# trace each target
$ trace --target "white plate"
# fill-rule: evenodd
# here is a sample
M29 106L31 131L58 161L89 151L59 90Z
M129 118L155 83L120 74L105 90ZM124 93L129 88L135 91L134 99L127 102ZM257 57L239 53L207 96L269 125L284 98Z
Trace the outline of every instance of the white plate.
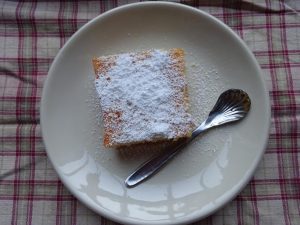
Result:
M134 224L175 224L191 222L207 216L235 197L248 182L264 152L268 136L270 113L268 94L258 65L252 54L238 36L225 25L206 13L184 5L162 2L146 2L123 6L105 13L89 22L73 35L56 57L51 67L44 87L41 106L41 121L44 140L49 157L65 186L81 201L89 207L102 215L118 222ZM248 117L238 123L211 131L200 137L158 174L146 182L132 189L127 189L124 184L125 177L156 150L124 151L106 150L101 143L101 119L92 81L93 73L91 62L92 57L102 55L156 48L168 49L173 47L180 47L186 51L187 74L191 104L191 110L197 123L201 122L212 107L220 93L229 88L239 88L247 91L252 100L252 107Z

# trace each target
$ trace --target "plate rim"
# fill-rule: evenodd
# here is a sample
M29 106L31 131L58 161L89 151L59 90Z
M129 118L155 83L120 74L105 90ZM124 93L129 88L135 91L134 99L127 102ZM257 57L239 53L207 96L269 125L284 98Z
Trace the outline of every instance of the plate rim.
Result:
M86 199L75 191L59 169L54 162L55 160L50 155L47 145L46 137L44 136L45 130L44 122L45 100L50 88L50 84L54 76L53 70L54 71L57 63L61 60L63 53L81 34L86 29L98 21L110 16L114 16L114 14L131 8L143 6L150 6L175 7L182 10L189 10L199 14L214 22L222 29L232 36L239 43L243 50L249 57L259 73L258 77L263 88L264 96L263 96L266 103L266 113L268 118L264 140L265 140L261 150L252 163L252 166L241 180L230 190L226 192L226 194L222 200L215 205L213 209L204 210L200 216L199 213L193 214L175 219L178 221L171 221L164 224L176 224L191 223L204 218L212 214L234 199L250 181L260 162L265 152L267 147L271 123L271 113L269 93L266 84L266 82L263 78L261 67L252 52L241 38L228 26L217 18L202 10L186 5L180 3L159 1L154 2L144 2L132 3L117 7L107 11L97 16L86 23L72 35L58 52L50 66L47 76L44 82L40 104L40 122L42 134L42 138L48 158L65 187L70 191L72 195L90 209L99 214L109 219L120 223L135 224L160 224L162 223L151 221L138 221L132 218L115 216L119 214L110 213L107 209L92 205L90 201Z

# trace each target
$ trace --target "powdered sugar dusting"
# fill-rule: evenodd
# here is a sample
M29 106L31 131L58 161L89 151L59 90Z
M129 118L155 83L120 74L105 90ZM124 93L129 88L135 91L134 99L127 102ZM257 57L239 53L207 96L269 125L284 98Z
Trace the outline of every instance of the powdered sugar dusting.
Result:
M170 52L161 50L153 50L140 53L126 53L114 56L100 57L100 60L107 61L114 58L113 66L101 73L95 81L95 85L100 98L100 103L103 114L110 120L108 124L104 122L105 129L111 128L118 132L113 134L111 142L118 144L134 143L164 139L173 139L181 136L185 136L190 132L193 127L191 116L187 113L185 104L184 104L186 84L184 78L176 65L181 62L178 59L170 57Z

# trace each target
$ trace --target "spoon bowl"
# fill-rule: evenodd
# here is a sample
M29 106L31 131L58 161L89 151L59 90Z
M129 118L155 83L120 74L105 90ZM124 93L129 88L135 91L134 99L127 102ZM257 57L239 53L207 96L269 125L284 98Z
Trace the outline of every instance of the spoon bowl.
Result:
M242 119L246 116L250 109L251 105L251 101L247 93L239 89L229 89L221 94L213 108L210 112L207 119L197 128L192 132L192 138L194 138L202 132L207 129L227 123L237 121Z

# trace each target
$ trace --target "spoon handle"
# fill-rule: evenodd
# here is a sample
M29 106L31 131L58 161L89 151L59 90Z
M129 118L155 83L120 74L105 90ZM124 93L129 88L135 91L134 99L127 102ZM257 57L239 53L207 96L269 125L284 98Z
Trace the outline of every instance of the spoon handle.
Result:
M184 141L174 148L169 149L165 151L157 156L154 157L147 161L138 168L130 175L128 177L125 181L126 186L129 187L133 187L150 177L160 170L164 165L178 153L179 153L181 149L189 143L192 139L193 138L191 138L184 140Z
M157 156L154 157L147 161L138 168L130 175L128 177L125 181L126 186L129 187L133 187L150 177L160 170L166 163L176 155L189 143L197 136L208 128L209 127L204 127L205 123L204 121L201 126L194 131L193 132L191 137L187 139L184 140L174 148L167 149L162 153Z

